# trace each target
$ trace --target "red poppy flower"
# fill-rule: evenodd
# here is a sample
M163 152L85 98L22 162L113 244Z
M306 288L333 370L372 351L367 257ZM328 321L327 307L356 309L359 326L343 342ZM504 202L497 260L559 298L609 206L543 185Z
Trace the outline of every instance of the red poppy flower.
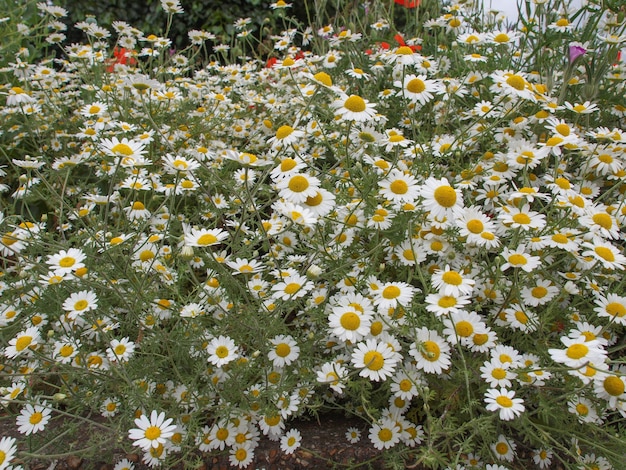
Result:
M420 5L420 0L394 0L396 4L398 4L407 8L415 8Z
M394 37L395 41L401 46L407 46L401 34L397 33ZM408 46L413 52L418 51L422 49L420 45L410 45L412 46Z
M115 47L113 51L113 56L108 62L107 72L114 72L116 64L129 65L135 65L138 61L131 55L134 51L123 48Z

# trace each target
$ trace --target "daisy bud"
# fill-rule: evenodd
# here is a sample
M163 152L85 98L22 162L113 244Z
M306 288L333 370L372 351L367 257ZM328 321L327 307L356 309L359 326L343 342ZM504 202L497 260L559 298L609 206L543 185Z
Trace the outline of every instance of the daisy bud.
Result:
M310 278L317 278L321 274L322 270L319 266L315 265L311 265L308 269L307 272L307 276Z
M63 393L55 393L52 398L53 401L56 402L60 402L64 401L67 397L67 395Z
M190 246L184 245L181 250L180 255L183 260L191 260L194 256L194 250L192 246Z

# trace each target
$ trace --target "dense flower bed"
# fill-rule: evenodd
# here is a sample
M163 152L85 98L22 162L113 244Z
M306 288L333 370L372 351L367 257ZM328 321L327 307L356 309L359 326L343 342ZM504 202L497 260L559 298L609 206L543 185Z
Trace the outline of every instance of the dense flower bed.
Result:
M191 48L171 51L170 40L119 21L108 27L92 20L76 25L86 33L84 44L64 44L64 9L40 3L36 25L7 16L0 25L20 46L2 71L2 151L1 285L2 401L25 440L0 440L0 468L22 468L11 460L46 454L46 444L60 434L55 419L85 420L98 413L121 438L120 445L141 450L145 464L168 467L209 452L228 452L232 466L247 467L262 434L279 441L284 452L293 453L302 439L292 420L336 408L363 419L368 431L347 430L348 440L368 439L396 465L404 461L444 468L610 468L624 461L624 429L618 424L626 415L624 244L626 155L624 66L617 53L625 39L623 13L590 1L582 11L565 11L561 1L530 1L516 28L466 2L423 5L373 2L328 22L297 28L288 20L288 3L278 0L269 14L282 33L261 38L274 44L271 57L247 58L257 52L246 18L237 21L231 44L220 44L207 32L190 30ZM168 26L182 10L174 0L162 2ZM403 14L406 31L396 32L393 20ZM123 460L116 468L133 468Z

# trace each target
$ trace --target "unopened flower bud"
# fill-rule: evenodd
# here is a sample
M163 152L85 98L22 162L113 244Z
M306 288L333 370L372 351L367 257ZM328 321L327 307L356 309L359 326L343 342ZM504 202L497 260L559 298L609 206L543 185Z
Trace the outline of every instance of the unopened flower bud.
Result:
M194 251L193 247L185 245L181 250L180 255L184 260L189 260L193 259L194 255Z

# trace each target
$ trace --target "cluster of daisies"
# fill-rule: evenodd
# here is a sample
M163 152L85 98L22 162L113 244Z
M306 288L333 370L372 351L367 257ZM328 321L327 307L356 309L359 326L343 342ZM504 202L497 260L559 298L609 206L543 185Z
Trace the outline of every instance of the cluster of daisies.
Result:
M0 396L24 436L49 436L60 407L99 414L126 432L124 444L142 452L144 464L157 467L190 452L227 454L233 467L247 468L263 435L290 454L303 444L294 420L314 411L339 408L367 422L366 436L375 448L422 456L439 443L458 468L506 469L507 463L548 468L559 463L606 469L623 457L607 448L612 422L626 417L626 371L622 355L626 310L623 279L626 213L625 67L613 54L626 40L623 23L614 12L590 9L585 13L599 24L597 36L575 43L574 12L537 2L536 18L517 32L499 22L477 29L473 8L460 0L423 25L423 38L396 37L388 21L378 18L363 35L331 25L273 36L277 61L196 64L188 58L216 38L204 31L190 31L190 49L170 54L171 41L116 21L110 30L93 22L78 24L90 41L65 46L60 35L65 9L41 3L48 42L62 45L62 57L33 63L24 48L4 71L2 114L7 123L0 137L8 162L2 168L3 211L0 215L0 335L3 340ZM5 469L21 449L15 438L0 439L0 469ZM586 60L608 61L600 76L590 75ZM248 18L234 24L239 39L253 31ZM168 15L183 12L178 1L161 2ZM351 443L361 439L362 429L350 428L345 435ZM547 34L555 36L550 50L539 47ZM19 24L18 33L35 36L38 30ZM483 433L461 424L481 422ZM540 73L541 57L553 65ZM124 459L115 469L134 468ZM324 53L306 46L322 43Z

